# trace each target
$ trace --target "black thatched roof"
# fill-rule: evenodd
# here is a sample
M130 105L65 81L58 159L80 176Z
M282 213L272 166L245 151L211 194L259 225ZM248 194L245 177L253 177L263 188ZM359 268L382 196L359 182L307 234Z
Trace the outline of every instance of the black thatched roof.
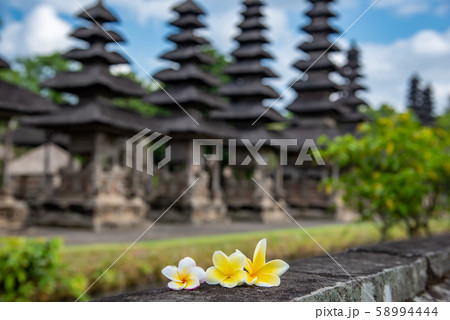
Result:
M86 20L99 23L102 24L102 23L117 22L119 21L108 9L104 7L103 2L102 0L99 0L97 4L94 6L90 8L85 11L83 10L78 16Z
M160 57L163 59L179 63L190 63L190 62L198 64L204 64L211 65L215 63L215 60L209 56L205 53L198 50L198 48L192 47L187 47L185 48L179 48L173 51L165 53Z
M193 15L187 15L185 16L181 16L178 18L170 22L170 24L176 27L183 29L191 29L204 28L205 26L198 18L197 16Z
M22 122L25 126L31 126L61 132L70 133L82 131L90 131L96 128L106 131L125 134L139 132L146 128L153 128L154 126L150 126L152 120L138 113L128 109L120 108L115 107L107 103L96 101L92 101L85 104L61 108L59 112L49 115L32 117L23 119Z
M340 49L335 43L334 45L327 39L321 40L323 39L311 42L305 42L298 46L299 49L307 53L318 51L323 52L327 50L327 49L331 52L336 52L340 51Z
M279 97L279 94L272 88L268 86L261 83L261 81L256 80L252 80L241 83L237 82L230 83L223 86L220 90L221 94L232 98L247 97L254 97L256 101L267 99L275 99Z
M204 71L204 66L214 64L216 60L204 52L203 45L208 44L207 40L197 36L193 33L195 29L205 27L198 18L206 13L192 0L187 0L176 6L172 9L180 16L175 20L171 24L180 28L176 34L169 36L169 39L177 44L175 49L162 55L161 58L175 62L179 64L178 68L171 68L163 70L155 74L155 78L167 84L167 91L160 91L152 93L145 98L144 101L163 108L167 108L173 111L180 111L180 105L184 108L196 111L200 114L213 110L225 108L227 104L222 98L212 92L214 87L220 86L220 81L209 72ZM183 113L187 120L196 123Z
M311 17L310 23L301 29L312 35L311 39L300 45L299 49L309 54L308 60L301 60L295 63L293 66L303 72L308 70L308 74L305 80L301 79L295 82L292 87L297 93L297 98L286 108L301 117L306 114L318 118L332 114L336 117L340 114L348 112L346 108L330 101L330 95L341 90L340 86L331 81L329 77L331 72L339 71L339 69L329 58L328 53L323 55L317 62L316 55L311 53L318 52L322 53L330 47L331 43L327 37L330 34L339 32L335 28L331 27L328 20L335 16L328 7L328 3L333 2L333 0L308 0L314 5L306 14ZM338 46L332 46L329 51L334 52L339 51Z
M158 124L161 131L168 135L175 134L200 134L212 138L226 138L230 139L239 137L237 131L225 123L217 121L205 120L200 117L195 117L199 125L198 125L183 113L178 113L169 117L160 117L152 119Z
M329 23L324 21L317 22L314 19L311 23L301 28L304 31L310 34L322 33L333 34L338 34L339 32L336 28L332 27Z
M28 127L20 127L12 133L12 143L16 146L35 147L39 146L47 142L46 134L44 130ZM52 142L66 149L69 147L70 141L70 137L64 134L58 133L51 136L51 142ZM4 141L4 137L2 137L2 141Z
M341 114L348 113L350 110L339 104L326 100L321 100L309 101L305 99L304 101L297 100L287 107L287 110L299 115L303 115L307 114L312 115L328 114L331 113L336 114Z
M365 121L369 120L368 117L361 113L357 112L352 112L348 113L345 113L340 115L337 119L339 123L344 124L356 124Z
M71 35L71 36L76 38L87 42L92 44L97 42L104 43L119 42L117 43L125 42L124 38L121 35L114 31L102 29L101 27L94 23L90 28L82 27L75 30Z
M178 13L183 15L185 14L204 15L205 11L197 5L194 1L190 0L187 0L182 3L174 7L172 10Z
M358 114L357 110L360 105L367 105L367 103L363 100L358 97L357 94L360 91L366 90L367 89L358 82L362 76L359 71L360 67L359 58L359 51L354 44L347 54L347 62L345 66L341 68L341 75L346 79L346 83L343 87L344 96L339 102L349 107L357 114Z
M260 7L265 5L263 1L259 0L247 0L243 1L243 4L248 7L255 6L260 6Z
M229 121L235 123L239 122L252 123L257 119L268 109L264 117L260 121L263 123L284 122L285 118L275 110L272 108L265 107L262 103L241 103L239 104L233 104L233 108L228 108L224 110L212 112L210 116L212 119Z
M112 52L106 51L105 47L101 45L95 45L85 49L74 49L64 54L63 57L67 59L79 61L83 64L91 64L89 65L98 64L108 65L123 64L129 64L128 60L126 59L120 54L116 52Z
M260 118L259 126L272 122L279 122L284 120L279 113L273 110L267 110L263 103L264 99L274 99L280 96L274 89L267 85L263 84L263 79L267 77L277 77L274 72L261 64L261 60L274 58L264 49L264 44L269 43L268 39L264 36L263 31L267 28L260 22L263 15L261 9L265 4L258 0L248 0L242 2L246 7L242 14L243 22L238 25L242 32L234 39L239 43L239 47L231 53L235 60L235 62L225 68L224 72L233 78L232 82L224 85L219 92L226 96L231 100L230 109L216 112L211 115L214 118L228 121L238 126L239 130L252 129L254 133L259 129L251 126L256 119Z
M57 107L48 100L28 90L0 80L0 118L9 118L14 116L43 114L57 111Z
M249 8L248 6L246 10L242 12L242 15L245 17L262 17L264 16L261 11L260 8L260 6L250 6Z
M198 65L191 64L180 67L180 69L166 69L155 74L153 77L167 84L172 84L176 83L185 82L188 84L192 84L197 83L201 85L207 85L205 86L215 87L220 85L220 80L216 77L209 73L204 71L197 66Z
M86 67L78 72L65 72L57 74L54 78L42 83L42 87L53 89L59 91L72 93L80 96L80 98L94 96L100 93L104 94L107 98L116 97L123 97L132 96L139 97L144 96L147 92L137 83L126 77L112 76L107 68L91 66L93 67Z
M220 98L212 94L206 92L195 86L185 86L179 87L169 90L170 97L166 92L161 90L153 93L144 98L144 102L173 110L180 110L179 106L173 101L173 99L186 109L191 108L202 110L222 109L227 108L227 104Z
M301 71L305 71L309 69L310 70L326 70L331 72L336 71L338 71L338 67L332 62L329 59L327 55L323 55L319 60L314 59L313 61L307 60L309 61L303 60L301 60L294 64L293 66L297 69ZM313 66L312 62L315 62Z
M352 94L340 99L339 98L339 103L343 104L350 107L354 110L358 109L356 108L362 105L367 105L367 103L363 100L355 95L356 94Z
M245 30L239 35L234 38L237 41L242 44L247 43L269 43L268 39L259 31L261 30Z
M304 93L308 91L312 92L323 91L327 97L330 91L337 92L342 88L336 84L327 77L324 77L320 79L316 79L300 80L298 81L291 87L300 93Z
M208 43L210 42L205 39L194 34L194 30L186 30L176 34L170 35L167 39L177 44L190 45L194 44L195 45L201 45L210 44Z
M236 58L240 58L244 59L246 58L261 59L273 59L273 56L264 49L262 44L253 44L245 46L240 47L232 52L232 56Z
M331 11L329 7L316 7L316 6L307 12L305 14L311 18L320 17L337 17L337 14Z
M258 76L262 78L276 78L279 76L272 71L272 70L267 67L261 65L260 61L245 61L241 62L237 62L224 68L224 73L232 76L241 77L245 75L251 75Z
M238 26L241 30L253 30L251 29L260 30L264 30L268 28L260 21L259 17L252 17L242 21Z
M6 69L10 68L9 64L7 62L1 58L0 59L0 69Z

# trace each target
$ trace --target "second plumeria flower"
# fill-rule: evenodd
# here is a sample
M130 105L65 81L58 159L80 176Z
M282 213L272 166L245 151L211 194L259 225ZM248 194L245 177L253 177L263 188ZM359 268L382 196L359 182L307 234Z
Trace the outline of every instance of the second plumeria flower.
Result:
M211 285L215 285L219 284L224 287L229 288L233 288L244 283L246 279L246 274L243 269L245 264L245 258L241 254L236 252L230 255L229 257L221 251L216 251L213 255L213 261L214 267L207 268L206 275L207 275L206 282Z
M206 278L206 274L204 270L200 267L196 266L196 262L190 257L186 257L179 262L178 268L175 266L167 266L162 270L162 274L172 281L168 282L168 287L173 290L191 290L195 289L199 287L201 283L205 282Z
M281 260L273 260L266 263L266 252L267 240L263 238L257 245L255 249L252 261L238 250L235 250L245 258L246 280L246 284L250 285L254 285L262 287L274 287L280 285L280 277L289 269L289 265L285 262Z

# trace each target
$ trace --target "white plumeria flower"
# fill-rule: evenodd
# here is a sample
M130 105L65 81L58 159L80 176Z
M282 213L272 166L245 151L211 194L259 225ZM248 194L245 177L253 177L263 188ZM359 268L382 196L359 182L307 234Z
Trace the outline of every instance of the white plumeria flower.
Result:
M179 262L178 268L175 266L167 266L162 270L162 274L166 277L171 280L168 284L168 287L173 290L193 290L199 287L201 283L205 282L206 278L206 272L200 267L196 266L196 262L190 257L186 257Z

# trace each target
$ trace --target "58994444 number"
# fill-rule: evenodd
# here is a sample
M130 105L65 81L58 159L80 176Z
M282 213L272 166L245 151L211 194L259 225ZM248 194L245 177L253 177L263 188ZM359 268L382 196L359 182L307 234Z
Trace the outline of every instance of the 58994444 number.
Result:
M376 307L376 317L393 317L400 316L398 317L418 316L422 316L426 317L433 316L435 317L438 316L438 311L437 307L432 308L426 307L427 308L415 307Z

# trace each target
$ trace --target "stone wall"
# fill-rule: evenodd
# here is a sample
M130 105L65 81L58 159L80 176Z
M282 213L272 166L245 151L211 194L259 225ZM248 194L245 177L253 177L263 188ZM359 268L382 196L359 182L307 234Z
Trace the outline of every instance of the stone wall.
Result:
M351 274L352 278L327 256L322 256L290 262L291 268L282 278L281 286L276 288L261 288L244 286L232 289L226 289L219 286L211 286L204 284L198 289L193 291L175 292L165 288L150 290L101 299L100 301L297 301L301 302L322 301L349 301L353 302L366 301L407 301L418 300L425 295L428 297L427 290L436 285L440 288L450 270L450 234L447 235L418 240L389 243L354 249L332 256L340 265Z

